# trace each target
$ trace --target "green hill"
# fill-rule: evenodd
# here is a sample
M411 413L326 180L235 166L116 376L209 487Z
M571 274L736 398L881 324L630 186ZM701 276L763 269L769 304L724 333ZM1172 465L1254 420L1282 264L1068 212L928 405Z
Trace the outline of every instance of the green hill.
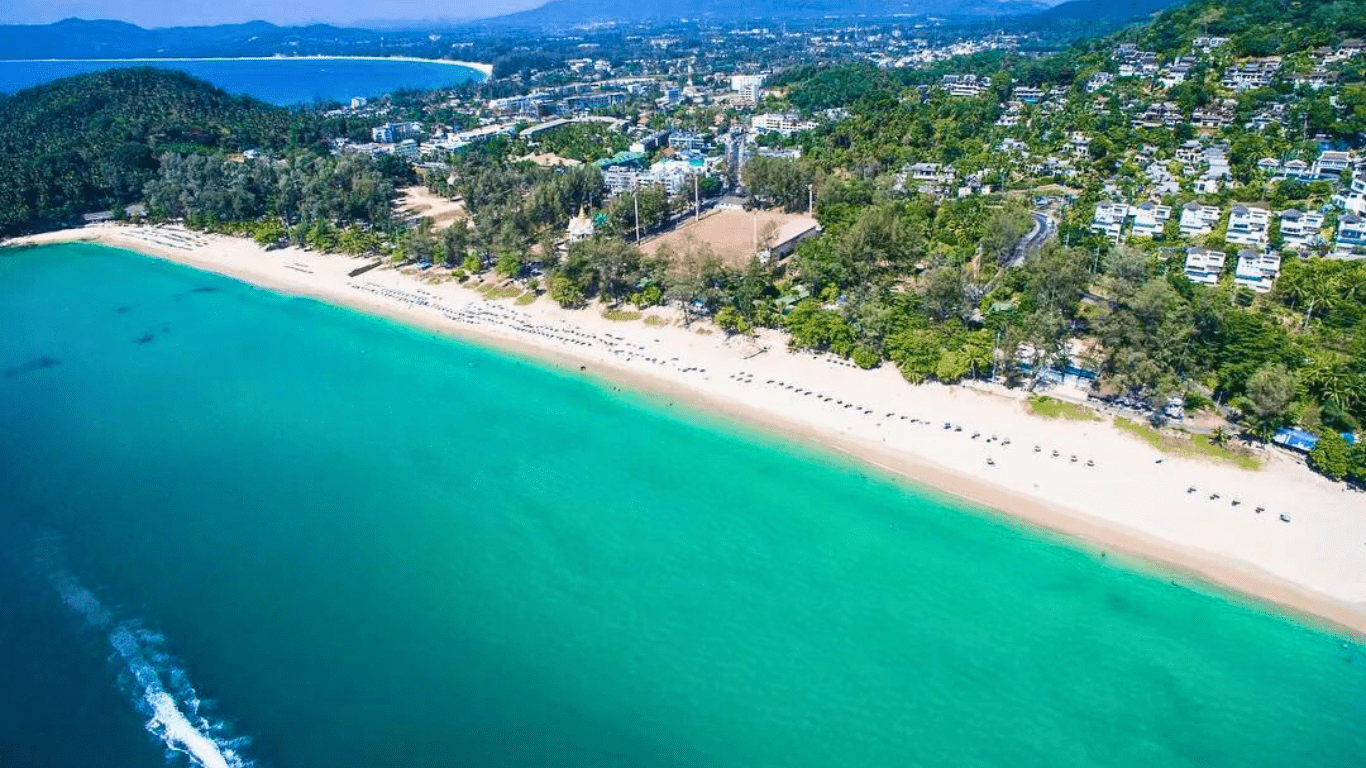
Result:
M1234 53L1250 56L1265 56L1292 52L1337 43L1345 39L1366 37L1366 0L1306 0L1302 2L1285 2L1281 0L1196 0L1167 10L1143 30L1139 42L1146 48L1163 53L1184 53L1190 40L1198 36L1229 37Z
M312 140L310 123L299 114L243 97L232 96L207 83L177 72L146 67L103 71L59 80L0 99L0 224L0 233L13 233L24 227L59 222L80 214L139 199L145 183L157 172L157 156L164 152L230 151L253 147L276 147Z

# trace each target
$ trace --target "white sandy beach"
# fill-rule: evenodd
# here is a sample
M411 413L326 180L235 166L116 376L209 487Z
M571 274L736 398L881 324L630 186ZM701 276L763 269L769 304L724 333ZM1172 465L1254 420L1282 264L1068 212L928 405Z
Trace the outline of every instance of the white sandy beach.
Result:
M386 267L350 279L347 273L367 260L288 249L266 252L250 241L163 228L106 224L21 238L9 245L88 241L131 249L283 292L302 295L465 337L650 390L846 453L877 466L1086 541L1088 551L1134 554L1172 570L1178 583L1191 573L1366 636L1366 496L1317 476L1280 449L1267 450L1258 472L1209 461L1165 456L1105 421L1049 421L1028 414L1023 394L992 387L910 386L893 367L864 372L832 357L788 352L782 335L768 331L753 339L604 319L597 310L565 311L543 297L527 307L489 299L454 282L433 285Z

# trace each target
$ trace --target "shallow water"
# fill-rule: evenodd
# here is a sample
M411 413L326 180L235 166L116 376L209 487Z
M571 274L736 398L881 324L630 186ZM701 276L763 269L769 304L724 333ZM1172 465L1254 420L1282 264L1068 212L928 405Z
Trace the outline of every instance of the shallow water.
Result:
M487 766L1359 766L1366 741L1366 650L1335 636L1090 555L1052 537L802 447L620 394L571 374L333 308L111 249L74 244L29 250L0 258L0 577L0 766L163 765L169 743L176 764L192 764L173 715L150 700L158 688L226 763L284 768Z
M118 67L151 66L182 71L208 81L230 93L249 95L270 103L285 106L311 103L317 100L348 102L354 97L376 97L404 89L430 90L457 86L467 81L482 79L482 74L472 68L431 62L333 59L230 59L226 60L148 61L0 61L0 93L10 93L63 77Z

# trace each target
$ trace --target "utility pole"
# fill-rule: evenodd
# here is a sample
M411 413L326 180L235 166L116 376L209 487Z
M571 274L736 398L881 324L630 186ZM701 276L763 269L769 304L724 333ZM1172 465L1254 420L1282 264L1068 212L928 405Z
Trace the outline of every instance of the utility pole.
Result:
M812 216L814 209L814 184L808 183L808 216Z
M698 174L693 174L694 180L695 206L695 221L700 220L700 183Z

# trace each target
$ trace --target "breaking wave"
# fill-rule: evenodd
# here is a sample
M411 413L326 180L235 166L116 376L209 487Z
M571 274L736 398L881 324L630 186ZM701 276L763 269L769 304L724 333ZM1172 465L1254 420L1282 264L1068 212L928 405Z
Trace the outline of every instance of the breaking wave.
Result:
M80 584L71 573L55 564L50 548L40 545L38 559L63 602L82 618L89 628L106 634L118 672L119 684L139 711L147 717L146 729L164 743L169 755L184 755L192 765L204 768L251 768L254 764L240 753L247 744L246 738L230 736L226 723L201 712L204 705L188 678L184 666L167 652L164 637L129 620L118 621L93 593Z

